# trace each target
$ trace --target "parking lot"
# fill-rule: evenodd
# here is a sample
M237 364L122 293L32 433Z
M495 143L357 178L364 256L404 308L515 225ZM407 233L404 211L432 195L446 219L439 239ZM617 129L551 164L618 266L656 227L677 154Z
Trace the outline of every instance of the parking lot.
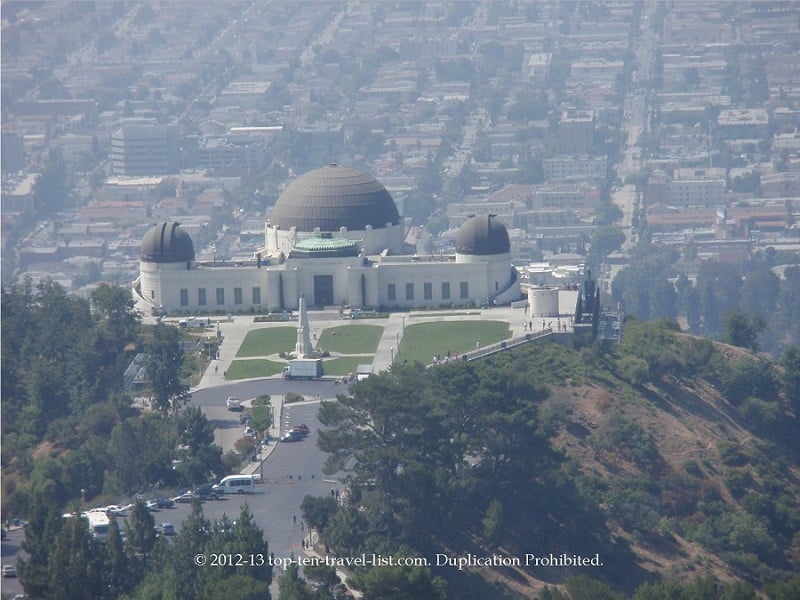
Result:
M302 551L301 541L306 530L303 524L299 507L305 495L324 496L335 490L343 491L343 487L337 480L321 473L326 456L316 447L319 424L317 417L319 402L311 401L284 406L284 423L292 426L304 423L309 427L309 436L292 443L278 443L267 461L257 467L255 475L262 481L253 487L254 493L226 495L219 499L202 501L204 516L213 523L225 515L232 520L237 519L242 507L246 502L256 524L263 530L271 552L277 557L287 557L292 553L299 555ZM173 508L156 509L151 512L158 527L170 522L178 533L191 511L191 503L176 503ZM15 564L23 534L22 528L11 531L2 543L2 564ZM22 591L17 578L2 579L2 592L12 596ZM152 490L147 499L172 495L169 490ZM238 413L230 413L239 428ZM277 587L273 583L273 595L277 598ZM127 519L127 514L119 519L124 523Z

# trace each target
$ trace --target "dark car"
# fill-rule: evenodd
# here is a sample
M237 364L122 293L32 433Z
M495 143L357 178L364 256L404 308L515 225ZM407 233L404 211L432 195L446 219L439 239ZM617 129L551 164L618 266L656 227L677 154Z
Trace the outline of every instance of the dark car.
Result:
M292 428L292 432L300 433L304 436L305 436L309 435L310 431L307 425L303 424L302 424Z
M160 529L163 535L170 536L177 535L173 524L166 522L161 524Z
M156 498L155 500L156 506L160 509L168 509L174 507L175 503L172 499L166 498Z
M240 415L240 423L243 424L248 424L252 417L251 413L247 412L245 412Z
M193 494L203 500L207 499L214 500L218 499L223 492L219 489L215 489L213 485L209 483L201 485L194 490Z
M290 431L285 433L281 439L281 442L294 442L303 440L305 436L302 433L294 431Z

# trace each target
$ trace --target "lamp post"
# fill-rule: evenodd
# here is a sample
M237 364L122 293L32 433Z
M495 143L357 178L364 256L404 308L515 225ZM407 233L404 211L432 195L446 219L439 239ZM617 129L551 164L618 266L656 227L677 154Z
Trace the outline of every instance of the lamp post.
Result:
M394 351L394 347L390 347L390 365L393 364Z

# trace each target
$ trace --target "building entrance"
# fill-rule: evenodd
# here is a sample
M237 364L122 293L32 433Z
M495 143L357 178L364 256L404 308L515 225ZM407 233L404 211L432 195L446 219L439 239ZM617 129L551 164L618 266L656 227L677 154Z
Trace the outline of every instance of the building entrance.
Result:
M315 306L324 306L334 304L334 298L333 275L314 275L314 302Z

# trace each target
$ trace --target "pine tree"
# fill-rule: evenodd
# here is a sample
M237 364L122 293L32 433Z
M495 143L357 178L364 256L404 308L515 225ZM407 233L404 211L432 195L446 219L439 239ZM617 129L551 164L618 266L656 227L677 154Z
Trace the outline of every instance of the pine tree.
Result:
M110 598L117 598L129 592L134 587L134 573L129 556L126 552L117 519L113 515L110 519L109 533L105 545L106 552L104 572L104 587Z
M128 542L132 550L135 554L142 562L146 568L148 558L154 548L157 538L155 528L155 520L147 507L141 500L137 500L132 508L128 523Z
M52 541L60 530L64 519L59 514L51 499L40 494L36 494L31 505L30 514L28 525L25 529L25 538L22 542L21 547L29 558L18 558L19 578L24 588L29 595L35 598L45 598L50 596L50 556L52 548Z
M105 598L103 580L103 553L100 542L94 539L90 533L87 521L84 517L72 517L65 519L66 523L55 539L50 558L50 594L44 597L56 600L84 600L88 598Z

